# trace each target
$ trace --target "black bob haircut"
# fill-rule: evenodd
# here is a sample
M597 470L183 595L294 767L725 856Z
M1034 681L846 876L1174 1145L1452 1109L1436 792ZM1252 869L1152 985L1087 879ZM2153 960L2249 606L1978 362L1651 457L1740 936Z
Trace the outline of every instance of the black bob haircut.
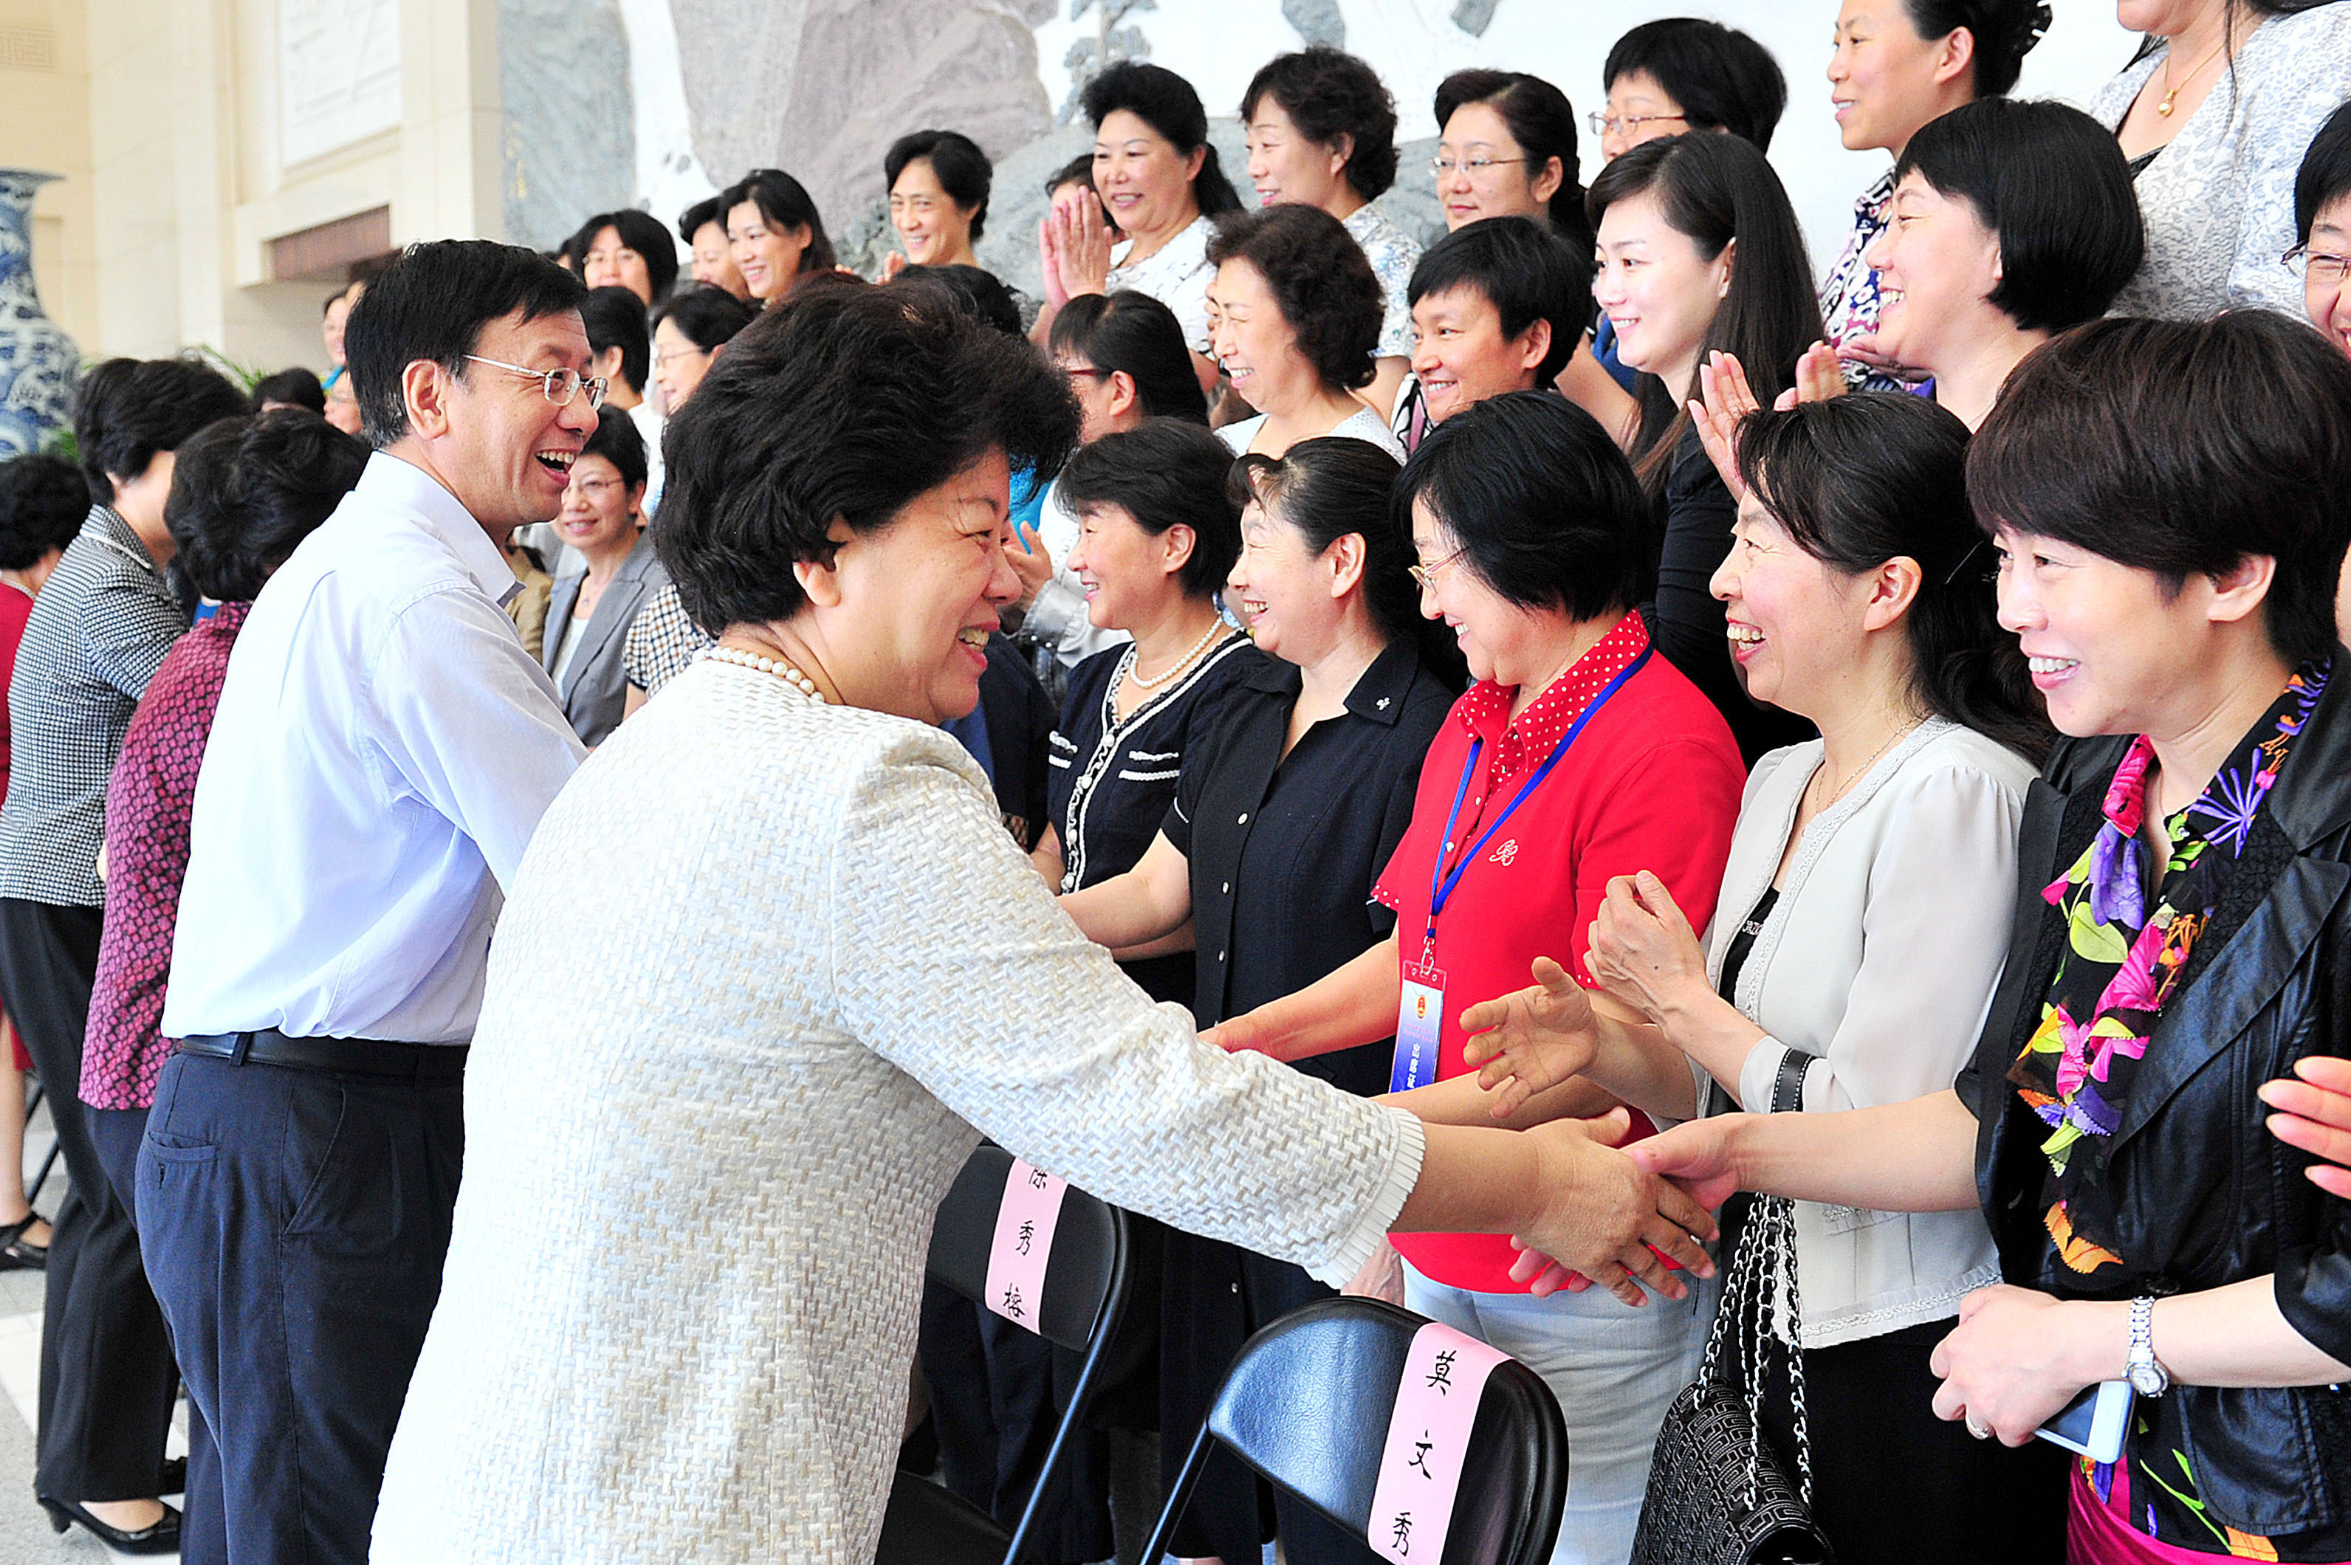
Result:
M1504 338L1516 340L1539 319L1550 323L1552 345L1536 371L1538 387L1550 387L1572 357L1592 312L1593 262L1589 254L1576 252L1530 218L1515 216L1477 220L1437 240L1416 262L1408 285L1408 301L1416 306L1425 296L1465 287L1478 292L1496 310Z
M176 564L201 595L218 601L249 601L300 542L323 523L357 483L370 455L365 444L305 410L274 410L267 413L235 417L209 425L179 451L164 519L177 548Z
M88 481L72 463L47 454L27 454L0 463L0 570L22 570L37 564L53 549L61 550L73 541L89 513L91 499Z
M2112 317L2081 326L2036 349L2020 363L1969 448L1966 486L1980 525L2052 538L2126 566L2156 573L2174 591L2191 574L2223 574L2250 556L2272 556L2277 564L2263 609L2268 636L2278 653L2295 663L2326 656L2336 642L2335 595L2351 529L2351 360L2299 320L2250 308L2185 323Z
M1681 110L1688 130L1728 131L1766 151L1786 106L1787 89L1783 73L1771 51L1744 32L1695 17L1667 17L1638 25L1616 39L1604 63L1603 86L1611 89L1622 76L1646 72Z
M648 452L642 434L629 413L609 406L599 411L598 423L583 445L580 455L601 455L614 465L625 487L633 491L647 483L649 472Z
M1338 219L1318 207L1290 203L1220 218L1206 249L1211 266L1244 261L1260 275L1295 335L1297 348L1326 386L1348 391L1367 384L1374 375L1374 355L1384 321L1385 296L1362 249Z
M1938 194L1965 201L1983 225L1999 235L2002 278L1986 298L2026 330L2058 331L2098 318L2138 270L2146 249L2143 220L2126 162L2114 135L2083 111L2057 102L1987 98L1963 105L1929 122L1911 138L1896 165L1896 179L1916 171Z
M645 307L632 290L617 285L590 290L580 309L592 355L601 355L613 347L621 350L620 375L632 391L643 394L650 371L650 335Z
M1217 150L1208 141L1206 111L1195 89L1184 78L1163 67L1131 59L1115 62L1091 80L1082 91L1082 110L1098 131L1107 116L1122 110L1135 114L1186 157L1196 150L1204 150L1204 160L1191 184L1195 201L1201 214L1211 216L1241 210L1241 203L1221 168Z
M675 246L666 228L648 212L630 208L591 215L569 242L569 254L582 269L598 235L608 227L615 231L622 245L645 260L653 291L650 302L640 301L641 310L667 298L674 285L679 269Z
M887 528L911 501L997 450L1045 482L1058 472L1078 432L1079 412L1066 379L1029 346L981 325L932 290L810 285L767 311L718 357L693 397L664 428L664 488L653 528L657 551L691 620L715 633L733 624L789 620L807 602L791 569L796 561L831 561L835 522L861 534Z
M993 165L972 139L954 131L923 130L901 137L890 146L884 155L885 190L893 186L907 165L917 161L927 161L939 185L960 208L970 209L969 235L976 242L983 234L992 184Z
M967 265L930 266L916 264L904 267L889 287L904 284L941 288L961 308L985 324L1015 338L1023 338L1019 307L1008 288L990 272Z
M699 349L713 350L727 341L758 317L760 308L721 288L703 287L674 295L652 315L653 328L667 320Z
M690 205L680 214L676 226L679 237L690 246L703 227L715 223L724 231L726 225L726 211L722 195L714 194Z
M1919 568L1919 587L1904 618L1903 632L1911 657L1910 695L1926 710L1995 739L2037 761L2046 757L2053 737L2016 637L1999 625L1991 552L1968 505L1964 479L1969 432L1962 421L1928 399L1902 392L1860 392L1758 413L1740 425L1737 461L1740 476L1802 551L1850 577L1907 557Z
M326 402L324 389L318 375L306 368L297 366L277 371L263 378L256 383L249 400L250 411L258 413L270 402L282 403L323 414Z
M782 231L805 226L810 232L810 242L799 257L799 275L830 271L837 266L837 256L815 203L800 182L786 172L774 169L755 170L722 194L723 211L729 215L737 205L754 204L769 229Z
M1526 160L1522 172L1531 181L1538 178L1551 159L1559 160L1562 183L1548 201L1548 214L1556 231L1573 248L1589 251L1594 244L1593 223L1586 212L1585 193L1581 182L1576 124L1573 106L1561 89L1545 79L1523 73L1476 68L1455 72L1439 82L1432 108L1440 138L1454 114L1466 105L1478 102L1491 108L1501 117Z
M2315 220L2324 210L2351 192L2351 102L2346 102L2329 116L2311 142L2298 168L2294 187L2295 215L2298 244L2308 245Z
M1392 500L1397 526L1409 537L1413 505L1422 506L1460 549L1462 563L1504 601L1531 609L1560 611L1585 622L1638 605L1653 592L1657 550L1654 509L1622 452L1593 415L1551 392L1518 391L1486 399L1431 429L1404 468Z
M1971 72L1977 98L2002 96L2012 89L2020 76L2023 57L2036 46L2053 21L2051 6L2041 0L1903 0L1914 31L1924 40L1938 40L1964 26L1973 40Z
M533 251L488 240L447 240L415 244L371 280L352 310L346 330L346 359L369 444L381 450L401 440L410 430L402 379L408 365L422 361L436 363L454 378L463 379L470 368L467 361L486 325L518 312L525 322L582 309L588 292L577 276Z
M1114 506L1123 508L1145 533L1159 537L1179 524L1193 531L1194 544L1177 576L1186 597L1205 601L1223 583L1239 556L1239 505L1228 484L1235 462L1230 449L1206 427L1183 420L1154 417L1127 431L1105 435L1079 450L1071 458L1060 486L1064 503L1080 515L1092 507Z
M1350 148L1343 178L1364 202L1377 198L1394 184L1398 168L1395 141L1397 120L1393 97L1372 67L1356 56L1331 47L1319 45L1276 57L1255 73L1240 102L1240 117L1245 125L1254 118L1260 101L1269 97L1278 103L1302 136L1331 148L1345 137Z
M75 399L74 431L81 469L92 501L111 506L115 496L113 479L136 480L145 474L156 454L174 450L205 425L246 412L248 399L217 370L192 358L142 361L118 357L103 362L82 378Z
M1076 296L1055 317L1050 331L1050 351L1077 357L1092 369L1129 375L1145 416L1181 418L1206 426L1209 413L1181 326L1171 310L1155 297L1123 288L1111 293Z

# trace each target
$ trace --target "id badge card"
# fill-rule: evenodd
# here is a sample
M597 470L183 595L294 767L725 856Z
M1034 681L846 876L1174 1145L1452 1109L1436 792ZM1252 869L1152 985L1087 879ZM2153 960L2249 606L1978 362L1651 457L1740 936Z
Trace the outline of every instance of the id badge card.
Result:
M1402 966L1402 991L1389 1092L1397 1092L1424 1086L1436 1081L1443 1013L1445 973L1432 965L1407 963Z

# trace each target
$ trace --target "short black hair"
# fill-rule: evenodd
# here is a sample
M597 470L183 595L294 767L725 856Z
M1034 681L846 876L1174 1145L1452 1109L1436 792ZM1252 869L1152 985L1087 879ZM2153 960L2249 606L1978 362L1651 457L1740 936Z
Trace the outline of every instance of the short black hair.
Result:
M353 308L346 331L346 358L367 441L379 450L401 440L410 430L402 382L408 364L427 360L461 380L484 328L518 311L525 322L582 309L588 293L577 276L530 250L489 240L444 240L414 244L371 283Z
M208 426L181 448L163 516L177 549L175 563L199 593L211 600L234 602L254 600L269 576L333 511L356 484L370 457L366 444L306 411L289 409L223 420Z
M651 319L653 328L667 320L697 347L708 350L718 348L758 318L760 308L721 288L700 288L674 295L654 311Z
M1552 233L1522 215L1476 220L1442 237L1426 250L1413 269L1407 289L1408 303L1416 305L1423 297L1465 287L1475 290L1495 308L1504 338L1516 339L1538 319L1547 321L1552 328L1552 346L1535 372L1539 388L1552 385L1574 351L1592 313L1593 261L1590 254L1573 251Z
M2243 309L2193 322L2105 318L2069 330L2025 356L1970 445L1966 485L1980 523L2055 538L2125 566L2155 572L2175 590L2191 574L2223 574L2249 556L2272 556L2277 564L2263 609L2271 644L2289 661L2324 658L2335 644L2335 597L2351 528L2351 360L2302 323L2269 310Z
M1182 327L1171 310L1155 296L1123 288L1110 293L1076 296L1055 316L1050 332L1050 351L1074 355L1096 370L1125 372L1134 382L1145 416L1176 417L1206 426L1209 414Z
M649 457L645 442L632 417L627 412L608 406L599 411L598 423L583 445L580 455L597 455L611 462L621 476L624 486L632 489L646 483L649 476Z
M1638 25L1621 36L1612 47L1604 67L1604 87L1611 89L1622 76L1646 72L1673 99L1691 130L1725 131L1741 137L1766 152L1788 100L1785 78L1771 52L1747 34L1708 19L1668 16Z
M1334 47L1317 44L1303 50L1279 56L1257 71L1243 96L1239 114L1244 125L1254 118L1260 100L1270 95L1303 136L1332 147L1343 136L1352 143L1343 175L1360 199L1373 201L1393 186L1398 167L1395 141L1397 120L1393 97L1373 68L1360 57Z
M2041 0L1904 0L1912 28L1924 39L1938 40L1964 26L1973 39L1972 75L1977 98L1997 97L2011 91L2018 78L2024 56L2035 47L2052 23L2052 7Z
M959 207L973 209L968 234L975 242L982 235L992 184L993 163L970 138L951 130L923 130L900 137L884 153L885 191L893 187L906 166L916 160L927 161L941 187Z
M1740 476L1800 549L1842 575L1863 574L1906 556L1919 568L1919 586L1902 624L1910 656L1910 693L1925 710L1997 740L2037 761L2046 757L2053 737L2016 637L2000 627L1990 552L1968 504L1964 479L1969 432L1962 421L1930 400L1903 392L1865 392L1758 413L1740 426L1737 455Z
M650 374L650 330L645 305L632 290L619 285L590 289L580 308L592 355L600 355L616 346L622 352L620 374L632 391L642 394Z
M914 264L903 267L891 285L904 284L939 287L946 291L956 303L977 319L1012 337L1024 339L1019 307L1008 288L991 273L967 264L942 266Z
M831 269L838 265L836 251L827 234L820 212L804 185L789 172L775 169L758 169L726 191L721 197L724 211L729 214L736 206L747 204L756 206L769 227L787 230L806 225L811 240L799 257L799 269L801 276Z
M831 560L830 528L837 519L857 534L885 528L911 501L999 448L1013 468L1032 467L1042 483L1057 473L1078 431L1079 411L1066 380L1029 345L1008 339L946 304L935 291L842 287L801 289L769 309L734 340L664 431L664 488L653 527L656 548L690 619L705 629L789 619L807 602L790 567L797 560Z
M676 227L680 239L690 246L694 243L695 236L704 226L715 223L724 231L726 214L722 194L714 194L687 206L679 215Z
M277 402L323 414L326 402L324 388L318 375L306 368L297 366L261 378L255 385L249 399L250 410L256 413L262 412L266 403Z
M1983 98L1945 113L1920 129L1907 144L1895 168L1896 181L1915 169L1939 195L1962 199L1999 238L2002 278L1986 298L2026 330L2058 331L2101 316L2138 270L2145 252L2144 227L2127 162L2114 134L2084 112L2063 103Z
M1326 386L1348 390L1366 385L1374 375L1374 355L1384 319L1384 292L1359 245L1338 220L1322 209L1294 202L1220 217L1206 249L1211 266L1245 261L1264 279L1293 332L1299 350Z
M88 483L75 465L49 454L28 454L0 462L0 570L21 570L35 565L53 549L61 550L73 541L90 511L91 498Z
M214 368L191 357L151 361L118 358L103 362L83 377L76 392L74 420L76 448L91 500L110 506L115 498L113 476L132 481L144 475L157 453L172 451L209 423L246 412L246 396Z
M1106 504L1123 508L1145 533L1157 536L1180 524L1193 530L1195 545L1177 575L1186 597L1205 600L1224 582L1240 550L1239 506L1228 485L1235 461L1229 447L1205 427L1184 420L1154 418L1129 430L1102 436L1072 455L1061 482L1061 497L1073 513Z
M2351 191L2351 102L2346 102L2329 116L2311 142L2298 168L2294 187L2295 214L2298 243L2307 245L2319 213Z
M1399 526L1409 535L1413 503L1423 505L1461 549L1463 563L1503 600L1526 608L1564 611L1577 620L1593 620L1611 610L1631 610L1653 591L1658 550L1654 509L1620 448L1591 414L1552 392L1518 391L1486 399L1431 429L1405 465L1392 502Z
M1493 109L1503 120L1527 160L1524 171L1531 180L1554 157L1560 161L1562 181L1547 204L1550 219L1562 238L1577 249L1590 249L1593 243L1593 221L1585 210L1585 193L1581 182L1575 115L1568 99L1555 85L1530 74L1486 69L1465 69L1447 76L1436 89L1433 109L1439 137L1455 112L1468 103L1482 103Z
M622 245L645 260L653 292L650 301L640 301L643 309L667 298L675 282L679 269L676 247L665 226L650 214L639 209L626 208L590 216L576 233L570 243L572 256L582 267L597 236L607 227L614 228Z
M1108 116L1122 110L1138 116L1186 157L1196 149L1205 149L1204 162L1191 186L1199 212L1210 216L1240 210L1241 203L1222 170L1217 148L1208 141L1205 109L1191 84L1171 69L1130 58L1113 63L1088 82L1081 98L1084 113L1097 130Z

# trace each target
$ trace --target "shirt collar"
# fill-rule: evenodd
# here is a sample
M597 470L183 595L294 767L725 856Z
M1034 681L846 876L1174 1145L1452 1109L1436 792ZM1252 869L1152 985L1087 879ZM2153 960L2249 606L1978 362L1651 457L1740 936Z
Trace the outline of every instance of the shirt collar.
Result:
M486 595L504 606L520 589L519 582L479 521L438 481L413 463L380 450L370 457L355 492L411 515L426 531L448 548L465 571Z
M1420 669L1418 652L1411 637L1401 637L1391 641L1358 680L1345 702L1350 713L1391 728L1397 724L1405 709L1406 695Z
M1486 679L1475 685L1454 709L1459 721L1473 735L1494 744L1494 768L1499 775L1514 773L1530 758L1544 756L1581 716L1593 699L1649 646L1649 635L1640 614L1629 612L1512 720L1509 712L1517 690Z
M161 573L144 542L119 513L101 503L93 504L82 526L82 532L112 552L123 556L150 573L160 577Z

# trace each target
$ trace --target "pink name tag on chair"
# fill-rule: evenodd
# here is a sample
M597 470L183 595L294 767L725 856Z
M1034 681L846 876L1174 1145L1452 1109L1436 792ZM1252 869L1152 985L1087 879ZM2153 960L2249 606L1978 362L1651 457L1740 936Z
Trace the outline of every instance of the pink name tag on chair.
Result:
M998 1315L1031 1332L1038 1332L1040 1301L1059 1216L1068 1183L1015 1158L1008 1172L995 1229L987 1275L986 1306Z
M1385 1559L1403 1565L1441 1563L1468 1441L1485 1384L1493 1369L1511 1358L1486 1343L1443 1324L1432 1322L1419 1328L1410 1346L1384 1445L1368 1531L1369 1544Z

